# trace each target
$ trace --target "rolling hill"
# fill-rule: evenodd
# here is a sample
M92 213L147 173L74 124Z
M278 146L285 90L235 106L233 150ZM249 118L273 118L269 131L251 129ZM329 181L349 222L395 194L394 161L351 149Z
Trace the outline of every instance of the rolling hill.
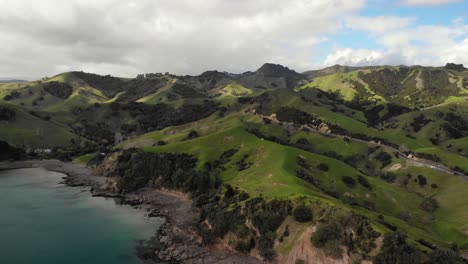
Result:
M375 260L382 256L386 241L384 235L400 231L407 234L409 246L426 257L438 252L439 247L457 249L461 255L468 251L468 199L465 193L468 186L468 72L462 65L448 64L443 67L400 66L350 67L336 65L329 68L300 73L279 65L267 63L255 71L238 74L214 71L205 72L198 76L178 76L166 73L140 75L132 79L78 72L69 72L38 81L22 83L0 83L0 139L12 145L29 149L52 148L53 156L85 164L108 163L117 168L110 177L115 178L120 191L135 191L137 186L157 186L161 178L168 177L160 186L188 191L202 211L199 230L204 239L222 239L233 248L269 260L292 258L301 238L313 229L315 234L329 225L337 225L342 232L329 241L313 243L318 250L336 259ZM295 213L301 205L309 208L313 216L302 222ZM161 166L146 168L141 161L158 161ZM244 219L226 225L226 218ZM103 158L96 153L108 153ZM167 175L160 176L163 167Z

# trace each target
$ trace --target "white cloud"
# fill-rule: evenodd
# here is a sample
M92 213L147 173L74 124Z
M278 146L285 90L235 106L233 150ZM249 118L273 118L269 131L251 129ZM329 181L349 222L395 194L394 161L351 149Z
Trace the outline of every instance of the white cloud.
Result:
M50 0L37 1L31 0L0 0L0 41L2 45L0 52L0 74L6 76L38 76L49 75L66 70L82 70L105 74L132 76L140 72L151 72L168 71L179 74L197 74L205 70L216 69L237 72L254 69L267 61L281 63L299 70L304 70L311 66L308 62L317 52L313 47L325 39L326 35L342 28L342 18L355 15L364 4L364 0L353 1L341 0L293 0L289 1L255 0L184 0L143 0L130 2L117 0L72 0L68 1Z
M407 5L414 6L429 6L449 4L454 3L462 2L465 0L403 0L403 3Z
M335 49L332 53L327 56L324 62L325 66L336 64L355 66L374 65L397 65L401 64L412 65L424 65L441 66L449 62L459 63L468 65L468 25L455 24L451 26L419 26L394 30L379 34L375 36L379 48L373 49L361 49L339 48ZM370 28L369 32L374 32Z
M82 70L104 74L131 76L141 72L170 72L178 74L196 74L213 69L241 72L255 69L265 62L281 63L298 71L308 70L337 63L353 65L376 64L418 64L439 65L451 60L455 62L468 64L468 54L465 50L468 37L468 27L462 18L454 18L452 26L418 25L418 18L389 15L368 17L359 13L364 6L366 0L293 0L289 1L273 0L145 0L131 1L109 0L41 0L0 0L0 62L0 76L26 76L38 77L70 70ZM362 49L351 49L347 46L335 48L322 63L311 62L322 54L327 44L332 45L334 32L347 32L352 40L353 31L367 32L376 42L376 48ZM424 3L434 3L437 1L429 0Z
M408 17L388 16L367 17L363 16L351 16L345 20L347 27L356 30L361 30L366 31L372 33L382 33L387 32L391 30L399 29L411 25L415 20L415 18Z
M381 65L391 65L400 64L403 59L399 54L386 51L378 50L362 49L340 48L342 49L337 49L332 53L327 56L324 62L325 65L334 65L336 64L352 66L358 66Z

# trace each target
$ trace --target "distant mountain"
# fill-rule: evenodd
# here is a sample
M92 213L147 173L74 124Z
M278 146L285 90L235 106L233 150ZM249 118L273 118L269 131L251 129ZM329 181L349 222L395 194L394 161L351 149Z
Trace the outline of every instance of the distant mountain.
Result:
M345 73L366 68L371 68L369 67L362 67L342 66L337 64L332 66L317 70L313 70L307 71L302 74L308 78L306 79L311 80L317 77L319 77L333 74L338 73Z
M7 78L0 78L0 83L21 83L28 82L27 80L21 79L11 78L5 77Z
M244 86L249 88L266 89L280 89L282 88L291 89L295 88L298 84L307 82L305 76L295 71L281 65L268 63L266 63L253 73L248 74L244 74L237 78L237 82Z

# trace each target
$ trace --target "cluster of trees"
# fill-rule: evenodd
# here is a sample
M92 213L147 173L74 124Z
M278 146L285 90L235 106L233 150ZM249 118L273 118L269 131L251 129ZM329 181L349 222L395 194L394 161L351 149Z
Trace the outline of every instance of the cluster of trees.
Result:
M73 91L72 87L69 84L61 82L51 81L53 82L48 82L43 84L43 89L50 94L59 98L64 99L68 98L72 93Z
M407 234L400 232L394 232L385 234L381 249L374 259L374 263L379 264L391 264L395 263L408 264L465 264L468 262L461 257L460 257L454 249L445 249L426 244L424 245L434 249L430 253L426 254L418 249L407 243Z
M90 73L86 73L81 71L82 72L73 72L74 75L81 79L89 85L101 91L106 97L110 98L114 96L119 92L124 91L125 82L122 79L110 76L110 75L103 76L95 74Z
M151 186L164 187L176 189L191 193L203 193L214 187L214 183L207 173L197 170L196 167L197 159L191 156L183 154L155 153L150 153L135 149L125 150L119 155L112 174L118 176L117 181L117 186L120 191L124 193L132 191L147 186Z
M456 139L468 136L468 119L464 118L463 117L452 112L448 112L443 119L447 122L443 124L443 127L446 132L447 136L453 139Z
M365 259L371 251L376 248L375 239L381 235L378 232L374 231L366 218L352 213L347 213L343 214L340 212L319 223L316 230L310 238L312 243L315 247L323 249L328 256L337 257L341 257L343 253L342 249L345 245L351 253L361 253Z
M13 110L7 107L1 106L0 104L0 121L5 120L3 121L8 121L13 119L16 115L16 112Z
M115 103L111 107L114 112L120 109L129 112L132 117L136 119L141 129L145 132L161 129L170 126L184 124L204 118L212 114L218 110L218 104L208 100L204 100L202 104L196 104L184 105L177 109L173 109L172 107L162 103L155 105L149 105L141 103L137 103L133 102L128 104L123 104Z
M279 138L278 138L275 136L270 136L263 133L258 129L256 128L248 128L247 131L252 134L258 137L259 138L273 142L283 145L289 146L294 144L291 144L287 141L283 139Z
M12 92L4 97L5 102L6 101L9 101L15 99L20 98L21 94L19 92L15 91Z
M7 160L18 160L24 158L25 156L24 150L10 145L6 142L4 141L0 141L0 161Z
M322 122L320 119L315 116L300 110L290 107L289 107L283 106L285 107L281 107L276 113L276 116L279 121L284 121L302 125L311 124L317 126L321 124Z
M231 232L236 235L235 248L242 252L249 253L256 245L261 256L267 260L271 260L275 257L275 252L273 248L276 237L276 231L283 222L286 217L292 213L292 202L288 200L275 199L268 201L261 197L257 197L247 200L250 197L245 193L230 187L213 194L209 197L205 196L201 205L201 223L198 229L205 243L210 243L216 238L223 238L226 233ZM240 201L245 201L243 205L239 205ZM210 225L206 225L204 220L208 221ZM247 221L251 223L251 226L246 225Z
M385 151L381 151L375 155L375 159L379 161L381 164L381 168L383 168L389 165L392 161L392 156L386 152Z
M72 126L75 133L85 138L97 143L99 145L103 146L107 146L115 142L115 135L107 125L106 123L102 122L98 122L94 124L86 122L88 121L84 119L80 121L82 122L76 124Z
M317 228L316 232L312 235L311 240L312 243L315 247L324 249L324 251L327 255L335 257L339 257L342 255L342 251L341 247L343 238L343 228L339 224L335 222L327 223L320 224Z
M431 119L426 119L424 115L424 114L421 113L421 114L416 117L415 117L410 125L415 133L419 132L422 128L432 121Z

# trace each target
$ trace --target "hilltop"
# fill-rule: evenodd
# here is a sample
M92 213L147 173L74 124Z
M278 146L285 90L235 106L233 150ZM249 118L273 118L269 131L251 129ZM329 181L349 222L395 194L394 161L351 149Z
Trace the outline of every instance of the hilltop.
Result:
M115 180L115 192L133 192L143 187L163 187L188 192L202 212L198 231L206 243L221 240L232 248L268 260L303 260L319 256L322 261L350 263L355 260L373 260L392 259L385 252L395 231L405 232L409 238L394 247L405 247L414 263L421 263L429 256L435 258L442 248L452 248L461 253L468 252L468 199L464 194L468 185L468 71L464 66L450 63L443 67L398 66L351 67L336 65L328 68L300 73L280 65L266 63L255 71L235 74L213 70L194 76L179 76L167 73L147 73L129 79L82 72L68 72L46 79L30 82L0 83L0 139L18 148L40 151L51 148L51 157L109 169L104 174ZM306 252L298 253L303 247L310 248ZM456 258L452 251L447 251L450 257Z

